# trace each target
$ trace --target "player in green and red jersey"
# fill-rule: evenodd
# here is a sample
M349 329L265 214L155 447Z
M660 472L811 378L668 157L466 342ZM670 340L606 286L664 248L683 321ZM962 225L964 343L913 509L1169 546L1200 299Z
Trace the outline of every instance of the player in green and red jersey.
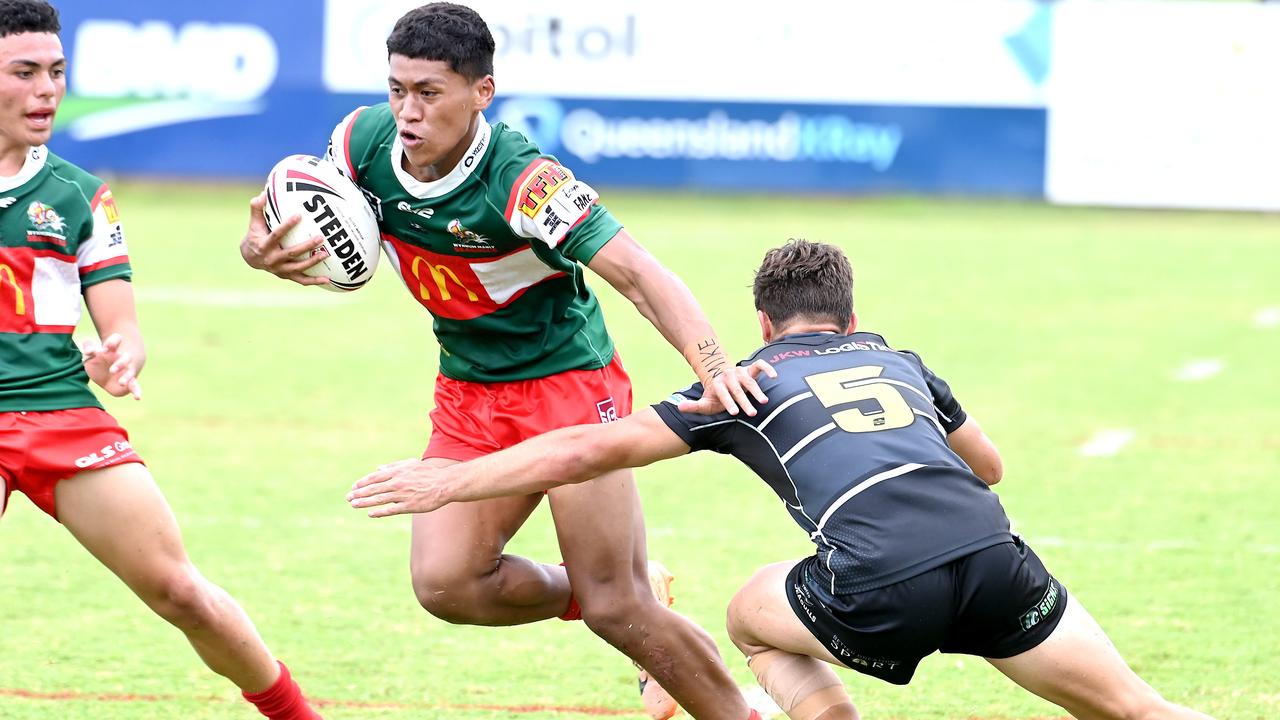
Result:
M130 285L131 270L119 213L106 183L46 150L56 111L64 95L66 64L60 41L58 12L42 0L0 0L0 514L15 488L68 529L87 550L123 580L154 612L182 630L209 668L233 681L265 716L282 720L310 720L320 717L310 709L285 667L275 660L240 607L225 592L205 579L187 557L174 516L122 427L104 409L87 385L91 379L111 395L142 397L137 377L146 358ZM71 338L80 317L82 297L102 341L80 351Z
M482 113L494 99L493 39L483 20L467 7L435 2L402 16L389 38L389 104L355 110L338 125L330 144L330 159L362 187L379 216L384 247L412 296L432 313L441 354L426 462L439 467L485 455L548 429L585 422L608 423L631 411L630 383L605 327L598 302L585 280L584 265L626 296L688 360L699 378L730 407L754 414L748 395L755 383L730 365L702 311L684 284L639 246L597 199L596 191L515 131L487 123ZM565 567L503 554L504 545L539 504L541 494L460 504L413 519L411 570L416 597L429 612L453 623L507 625L580 614L591 629L639 663L696 717L741 720L750 714L709 637L692 623L661 606L650 593L642 516L631 473L627 470L549 493ZM278 241L294 224L288 221L269 234L261 218L262 196L252 202L251 224L240 250L248 265L306 285L327 282L301 273L321 258L309 256L319 239L284 251Z

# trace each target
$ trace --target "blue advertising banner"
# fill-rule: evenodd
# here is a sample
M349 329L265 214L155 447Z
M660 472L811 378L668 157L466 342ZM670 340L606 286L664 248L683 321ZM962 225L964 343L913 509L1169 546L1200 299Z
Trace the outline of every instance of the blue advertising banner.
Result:
M988 106L845 100L802 102L777 99L676 99L672 97L571 97L549 90L544 93L507 91L488 112L488 120L512 124L593 184L751 191L830 192L907 192L1044 196L1046 110L1035 104ZM334 12L333 2L177 4L155 0L110 4L66 1L60 4L64 26L62 37L69 60L69 93L59 113L51 149L91 171L168 177L260 179L285 154L322 154L333 126L354 106L384 101L383 96L332 90L324 76L325 59L342 47L334 27L326 27L326 10ZM982 61L993 78L1005 77L1009 96L1034 98L1038 86L1011 60L1007 49L993 40L991 58ZM1010 26L1024 34L1024 7ZM372 40L362 56L379 54Z
M62 38L68 61L68 94L59 112L51 149L92 171L152 174L171 176L252 177L264 176L278 157L295 151L294 142L323 150L327 119L319 117L327 99L319 89L323 26L322 3L175 3L153 0L138 0L127 3L60 2Z
M1046 118L1043 108L1001 108L794 104L555 99L522 97L497 101L488 119L504 122L520 130L587 180L599 184L751 190L969 193L1040 196L1043 188Z

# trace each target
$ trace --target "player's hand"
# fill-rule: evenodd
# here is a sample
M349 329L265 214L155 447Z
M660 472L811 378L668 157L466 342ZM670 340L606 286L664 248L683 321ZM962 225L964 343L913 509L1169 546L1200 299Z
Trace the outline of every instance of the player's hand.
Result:
M384 465L356 482L345 498L354 509L373 508L367 515L374 518L403 514L429 512L449 503L446 484L447 475L444 469L430 466L420 459L412 458Z
M86 340L81 344L82 360L90 379L114 397L120 397L130 393L137 400L142 399L142 392L137 377L136 362L129 352L121 350L122 336L117 333L113 333L100 343L95 340Z
M757 383L761 373L771 378L777 378L777 371L765 360L758 360L746 366L734 366L719 375L709 383L704 383L704 391L700 400L688 400L680 403L678 407L681 412L706 415L712 415L727 411L730 415L737 414L739 408L749 416L756 416L756 410L750 400L751 396L760 404L768 403L768 399Z
M325 238L317 236L305 242L286 249L282 248L280 242L301 219L299 214L285 219L272 231L268 230L263 214L266 198L264 191L250 201L250 218L248 230L240 245L240 251L243 259L251 268L264 270L282 278L304 285L320 285L329 283L328 277L314 277L306 275L303 271L316 265L327 257L327 250L322 247Z

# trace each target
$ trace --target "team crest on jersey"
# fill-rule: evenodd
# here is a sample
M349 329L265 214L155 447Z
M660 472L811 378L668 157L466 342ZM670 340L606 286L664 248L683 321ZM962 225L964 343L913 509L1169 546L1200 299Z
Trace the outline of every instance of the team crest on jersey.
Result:
M458 240L453 246L456 251L463 252L490 252L496 250L490 240L470 230L461 224L460 220L454 219L447 224L447 230Z
M51 242L56 244L65 245L65 236L66 224L63 218L53 208L35 200L29 205L27 212L30 225L27 235L29 240L40 242Z
M34 230L41 230L52 231L60 233L65 230L65 221L53 208L35 200L28 208L28 215Z

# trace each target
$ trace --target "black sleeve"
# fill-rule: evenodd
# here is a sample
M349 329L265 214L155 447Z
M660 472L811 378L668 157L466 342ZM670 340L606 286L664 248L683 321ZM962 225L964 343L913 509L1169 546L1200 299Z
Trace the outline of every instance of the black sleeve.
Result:
M966 413L952 392L947 382L932 372L928 367L924 365L919 355L912 351L907 350L903 352L914 358L920 366L925 381L942 424L948 435L961 427L967 418Z
M737 420L726 412L712 415L687 414L679 411L678 404L685 400L699 400L703 394L703 386L699 383L672 394L665 400L652 406L664 423L694 451L703 450L711 450L722 453L728 453L728 440L732 427Z

